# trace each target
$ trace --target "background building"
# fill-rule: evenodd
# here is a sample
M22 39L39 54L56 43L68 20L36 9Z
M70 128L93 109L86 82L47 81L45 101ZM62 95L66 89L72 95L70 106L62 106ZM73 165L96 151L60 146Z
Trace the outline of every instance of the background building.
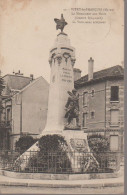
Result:
M124 120L124 71L123 67L118 65L96 72L93 71L94 67L94 61L91 57L88 61L88 75L81 77L81 70L74 68L74 73L75 87L80 95L80 123L83 131L88 133L89 135L94 134L99 134L104 135L109 138L110 145L110 149L114 151L123 150L123 142ZM18 140L20 136L28 134L36 138L40 134L44 128L46 123L47 115L48 94L49 86L48 82L42 77L37 78L39 79L34 79L32 74L29 78L24 76L19 72L12 75L6 75L3 77L5 86L2 99L4 109L0 117L1 123L0 148L9 149L10 147L14 149L16 140Z
M8 144L5 145L7 138L5 141L5 135L3 141L3 146L0 147L3 148L10 148L10 147L14 149L16 140L18 140L20 136L28 134L28 135L32 135L33 137L37 137L37 135L41 133L44 128L46 123L47 113L48 95L49 85L47 81L42 77L36 78L38 79L33 79L33 74L29 77L25 77L21 74L16 74L12 75L7 75L3 77L3 78L5 82L5 88L3 92L3 105L4 109L1 116L1 121L3 121L9 129L9 133Z
M80 122L83 130L89 134L100 134L104 135L109 138L110 145L110 149L113 151L123 150L123 141L124 119L124 71L122 67L122 66L117 65L97 72L93 72L94 61L91 57L89 61L88 59L88 75L86 75L75 81L75 88L77 88L78 92L80 95Z

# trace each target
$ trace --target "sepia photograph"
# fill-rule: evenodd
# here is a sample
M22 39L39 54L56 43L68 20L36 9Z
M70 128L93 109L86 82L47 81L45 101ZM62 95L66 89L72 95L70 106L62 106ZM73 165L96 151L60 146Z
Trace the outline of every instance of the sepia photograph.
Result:
M0 194L124 194L124 0L0 0Z

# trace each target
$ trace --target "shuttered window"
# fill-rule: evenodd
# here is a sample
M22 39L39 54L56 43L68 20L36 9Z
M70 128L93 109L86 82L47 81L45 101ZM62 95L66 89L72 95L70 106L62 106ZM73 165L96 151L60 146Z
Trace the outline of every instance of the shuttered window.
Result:
M118 125L119 119L119 110L111 110L111 125L115 125L113 126Z
M111 101L119 101L119 87L117 86L111 86Z
M83 121L82 125L85 129L86 125L87 117L87 113L83 113Z
M118 151L119 141L118 143L119 139L118 141L118 135L111 135L110 138L110 150L113 151Z
M83 95L83 106L86 105L87 105L88 92L84 92Z

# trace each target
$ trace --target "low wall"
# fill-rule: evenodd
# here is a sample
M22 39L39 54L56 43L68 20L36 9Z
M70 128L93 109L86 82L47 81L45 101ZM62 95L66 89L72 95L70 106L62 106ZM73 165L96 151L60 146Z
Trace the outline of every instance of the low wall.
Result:
M5 176L10 177L21 179L32 179L49 180L83 180L98 179L115 178L119 177L120 175L120 171L113 173L98 173L82 174L59 174L43 173L28 173L14 172L2 170L0 170L0 174Z

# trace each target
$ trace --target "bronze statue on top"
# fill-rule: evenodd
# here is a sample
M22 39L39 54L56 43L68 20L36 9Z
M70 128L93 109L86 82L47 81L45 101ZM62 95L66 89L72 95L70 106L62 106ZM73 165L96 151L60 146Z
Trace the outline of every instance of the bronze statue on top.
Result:
M67 23L64 18L62 13L61 15L61 19L59 19L55 18L54 20L56 23L57 24L56 27L57 30L60 29L62 33L65 26L66 24L67 26Z
M76 92L77 94L77 90L75 89L73 89L72 92L68 91L69 96L67 102L65 106L66 107L66 111L65 118L67 118L67 123L65 127L65 129L80 129L79 120L79 93L77 96ZM76 118L76 126L73 125L72 127L71 123L74 118Z

